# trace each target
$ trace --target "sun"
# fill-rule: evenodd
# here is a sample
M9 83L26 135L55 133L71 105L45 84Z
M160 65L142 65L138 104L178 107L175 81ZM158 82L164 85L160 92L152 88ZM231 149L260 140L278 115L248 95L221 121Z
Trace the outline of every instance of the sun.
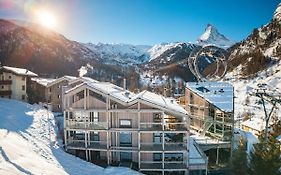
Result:
M56 21L57 23L55 16L51 13L49 11L43 10L39 10L39 12L38 10L36 14L37 22L37 23L41 24L41 25L46 27L49 28L54 29L56 26Z

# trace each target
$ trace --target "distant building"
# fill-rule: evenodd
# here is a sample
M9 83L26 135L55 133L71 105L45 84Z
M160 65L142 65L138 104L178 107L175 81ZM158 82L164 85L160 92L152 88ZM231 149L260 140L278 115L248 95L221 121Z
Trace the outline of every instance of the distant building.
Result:
M185 109L176 103L174 99L165 97L146 91L141 92L137 94L133 93L110 83L94 81L90 78L71 81L69 85L84 82L65 91L63 98L63 103L65 108L64 115L64 131L65 149L69 152L73 154L96 164L107 166L108 165L126 166L149 174L187 174L188 171L194 171L194 174L199 174L206 171L207 160L203 156L197 149L198 147L193 144L189 145L189 118ZM189 158L189 147L196 152L192 155L192 159Z
M209 162L215 162L217 165L224 162L225 164L225 157L230 157L231 152L234 145L234 136L233 132L234 126L234 92L232 84L221 82L187 82L186 85L185 99L186 109L191 118L190 121L190 129L194 135L191 136L195 138L195 142L199 145L200 149L204 151L209 158ZM220 152L225 153L220 155Z
M1 67L0 68L0 97L3 98L9 98L24 101L28 101L28 97L30 80L33 77L37 77L38 75L26 69L13 67L3 66Z
M264 119L260 117L253 117L249 119L242 122L241 124L241 128L245 131L251 132L252 133L257 137L261 135L264 131L265 129L266 123ZM273 123L271 120L269 123L269 127L271 127Z
M232 132L234 121L234 104L233 100L234 96L233 91L233 86L228 83L220 82L201 82L197 83L195 82L190 82L186 84L186 95L185 93L186 101L186 109L191 116L190 127L202 135L206 135L219 140L226 141L231 141Z

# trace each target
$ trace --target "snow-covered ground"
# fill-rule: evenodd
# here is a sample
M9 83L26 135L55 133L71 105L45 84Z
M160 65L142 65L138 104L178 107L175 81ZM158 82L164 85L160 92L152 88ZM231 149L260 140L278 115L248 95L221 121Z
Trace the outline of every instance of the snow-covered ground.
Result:
M110 167L106 169L80 159L65 152L60 146L57 139L56 129L54 115L41 107L36 105L32 105L19 101L0 98L0 174L7 175L30 174L48 174L52 175L54 174L89 175L96 174L94 175L113 174L141 174L128 168L118 167Z

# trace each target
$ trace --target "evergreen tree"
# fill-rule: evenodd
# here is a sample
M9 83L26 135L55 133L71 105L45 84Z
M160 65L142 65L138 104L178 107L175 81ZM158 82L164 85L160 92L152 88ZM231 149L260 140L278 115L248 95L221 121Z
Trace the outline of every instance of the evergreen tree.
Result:
M247 158L247 153L244 145L242 144L240 145L239 145L238 149L237 149L233 152L233 156L231 160L230 161L229 170L231 171L227 174L232 175L248 175Z
M268 141L266 142L264 138L264 135L261 135L260 139L260 143L254 145L254 150L250 153L249 168L249 175L281 175L281 158L280 141L277 140L277 138L281 133L281 127L280 122L276 122L272 127L272 131L269 135Z

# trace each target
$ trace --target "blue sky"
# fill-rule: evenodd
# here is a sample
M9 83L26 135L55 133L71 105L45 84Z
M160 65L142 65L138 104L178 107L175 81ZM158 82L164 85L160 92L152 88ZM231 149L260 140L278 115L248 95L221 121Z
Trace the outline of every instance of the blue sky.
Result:
M219 31L232 40L239 41L248 36L252 30L270 21L279 1L275 0L47 0L16 0L10 3L11 0L0 0L0 18L4 18L26 20L30 20L30 9L40 6L44 7L57 16L59 25L57 26L56 30L71 39L82 42L125 43L151 45L164 42L189 41L195 41L204 31L204 29L208 23L215 25Z

